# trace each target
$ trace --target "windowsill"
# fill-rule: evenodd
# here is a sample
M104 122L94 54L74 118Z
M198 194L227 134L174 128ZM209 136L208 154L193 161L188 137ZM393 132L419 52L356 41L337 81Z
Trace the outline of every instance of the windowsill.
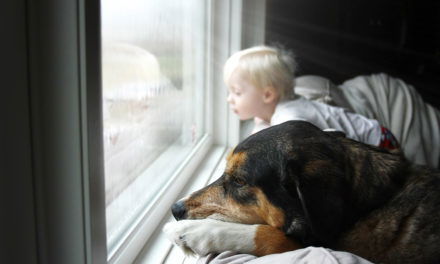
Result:
M151 236L136 259L134 263L140 264L155 263L195 263L196 259L195 257L186 257L180 249L176 247L167 239L162 231L164 224L174 220L169 211L157 227L155 231ZM219 177L223 172L225 164L225 157L227 153L225 146L213 146L209 151L204 160L197 168L188 184L184 188L179 197L183 197L203 187Z

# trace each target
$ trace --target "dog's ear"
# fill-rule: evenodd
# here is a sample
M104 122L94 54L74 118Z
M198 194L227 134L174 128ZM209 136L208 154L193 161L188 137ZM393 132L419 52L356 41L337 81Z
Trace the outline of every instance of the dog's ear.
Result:
M306 246L311 245L316 245L327 246L334 242L341 231L343 224L344 210L347 210L344 195L345 190L339 180L341 175L332 175L340 173L337 169L322 170L318 168L315 171L309 169L304 167L311 163L299 157L299 160L292 159L287 162L285 170L285 177L290 180L285 182L289 187L289 193L294 195L295 202L300 208L300 215L290 215L288 226L285 232L300 241ZM295 229L295 224L302 229L304 230ZM302 226L297 224L302 222Z
M285 223L283 229L285 233L301 243L303 246L314 244L313 235L313 230L308 212L307 205L303 196L297 175L298 171L295 171L296 166L289 164L292 160L287 160L287 164L283 162L281 165L281 186L284 191L285 213Z
M346 136L345 132L330 128L322 130L326 133L336 137L341 137L345 138Z

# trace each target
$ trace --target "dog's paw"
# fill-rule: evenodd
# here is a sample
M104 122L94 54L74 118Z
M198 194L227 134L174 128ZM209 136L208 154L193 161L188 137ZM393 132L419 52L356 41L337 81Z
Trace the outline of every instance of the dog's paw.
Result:
M183 220L175 222L171 222L166 224L163 230L171 241L180 247L187 254L191 254L195 253L201 256L207 255L209 253L218 253L229 250L241 253L252 253L255 247L254 239L257 227L256 225L248 225L226 222L210 219L202 219L200 220Z
M174 222L170 222L164 225L163 232L167 235L168 239L183 250L186 255L194 255L195 253L191 248L186 245L185 241L186 229L190 228L192 224L191 222L197 220L180 220L182 221Z

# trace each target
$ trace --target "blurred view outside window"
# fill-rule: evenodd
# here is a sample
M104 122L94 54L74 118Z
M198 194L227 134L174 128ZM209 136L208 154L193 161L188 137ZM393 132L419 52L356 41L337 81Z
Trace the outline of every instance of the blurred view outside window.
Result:
M107 239L109 250L113 249L130 230L143 212L154 200L155 196L168 181L173 173L196 145L204 133L204 99L205 57L207 37L207 16L205 0L102 0L102 38L103 106L106 200Z

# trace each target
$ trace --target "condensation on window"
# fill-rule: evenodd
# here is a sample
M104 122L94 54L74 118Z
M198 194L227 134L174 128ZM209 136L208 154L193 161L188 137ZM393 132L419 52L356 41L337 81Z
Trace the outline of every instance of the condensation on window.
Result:
M205 42L204 0L102 0L102 51L103 105L105 176L107 216L107 232L109 240L114 240L124 229L165 183L169 177L165 172L178 165L200 138L203 133L203 69L203 54ZM163 157L171 148L173 155L168 155L169 162Z

